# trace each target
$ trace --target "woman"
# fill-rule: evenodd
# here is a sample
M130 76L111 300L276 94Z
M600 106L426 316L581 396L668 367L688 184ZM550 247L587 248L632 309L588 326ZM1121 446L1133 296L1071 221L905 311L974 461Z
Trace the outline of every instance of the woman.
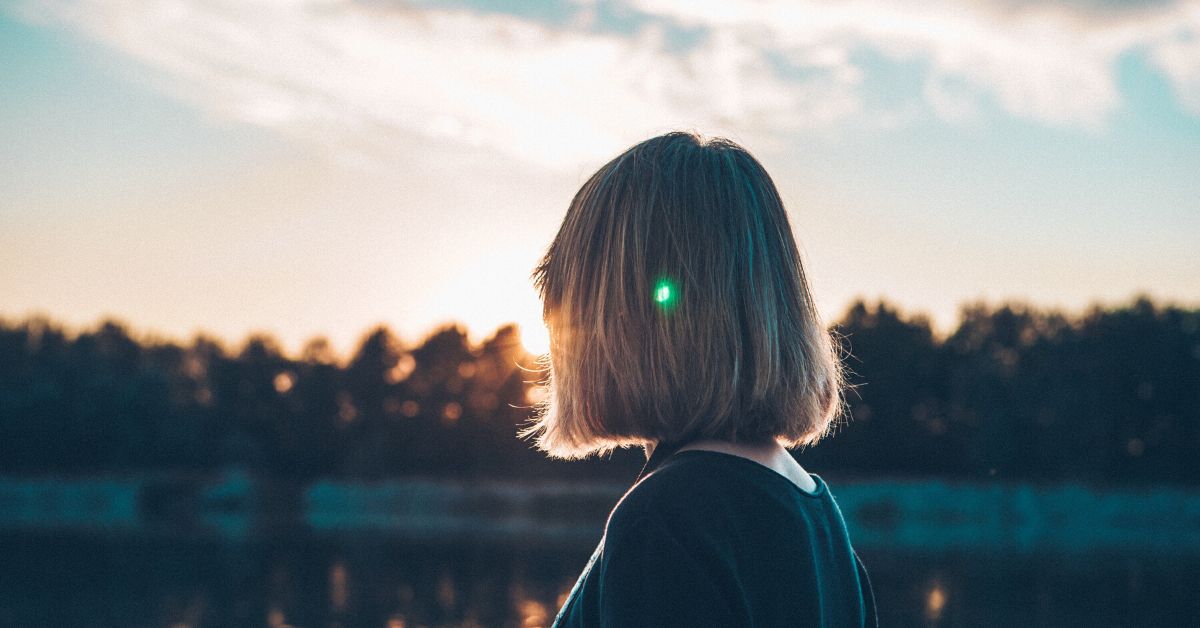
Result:
M555 627L848 626L875 625L874 603L866 573L850 544L845 524L825 482L802 468L784 447L810 446L828 433L841 410L843 378L833 340L818 318L783 204L769 175L753 156L733 142L677 132L642 141L605 165L584 184L571 203L559 232L533 274L551 337L548 393L532 423L520 432L552 457L577 458L630 446L645 447L648 460L636 482L612 510L601 541L555 619Z

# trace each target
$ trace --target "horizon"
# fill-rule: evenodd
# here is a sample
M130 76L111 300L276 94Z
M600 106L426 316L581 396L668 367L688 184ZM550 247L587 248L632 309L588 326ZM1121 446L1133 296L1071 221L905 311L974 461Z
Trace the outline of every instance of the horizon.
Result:
M474 349L479 347L508 327L515 328L524 351L534 357L548 353L548 341L544 332L531 340L517 321L507 321L488 329L474 329L461 320L445 320L414 334L387 321L377 321L364 326L346 347L337 346L328 334L317 332L309 334L297 345L290 346L271 330L251 330L239 337L233 338L197 326L185 334L167 332L138 324L124 316L102 315L84 324L72 323L50 313L35 311L16 316L0 311L0 327L20 326L39 319L62 330L66 337L71 338L98 330L106 323L113 323L121 327L131 339L143 345L168 343L181 347L192 346L199 337L214 342L230 355L236 355L253 339L269 339L280 351L280 355L290 360L301 360L303 351L309 344L318 341L326 342L334 364L345 365L350 361L366 339L379 328L386 328L405 352L417 347L438 333L448 329L457 329ZM935 343L942 343L960 327L965 309L981 306L990 312L1005 308L1037 315L1061 315L1074 324L1095 311L1109 312L1131 308L1142 300L1148 300L1157 311L1167 309L1200 310L1200 305L1161 298L1145 292L1138 292L1123 300L1107 301L1094 301L1078 308L1055 307L1014 299L968 301L961 303L952 326L944 327L927 312L905 308L885 298L859 298L846 303L836 316L822 320L829 329L841 323L856 305L861 304L871 310L884 306L895 312L900 319L912 323L927 323Z

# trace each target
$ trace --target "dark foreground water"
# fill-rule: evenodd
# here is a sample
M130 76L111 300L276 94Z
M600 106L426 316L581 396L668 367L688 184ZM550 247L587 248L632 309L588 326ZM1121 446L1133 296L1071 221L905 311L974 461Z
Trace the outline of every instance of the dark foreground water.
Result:
M0 626L110 626L133 627L248 626L346 627L487 626L547 626L592 548L516 548L471 544L443 545L306 537L251 542L111 539L53 534L8 533L0 538ZM1200 626L1200 555L1082 555L1045 553L1018 556L967 552L932 554L861 550L878 594L882 626Z

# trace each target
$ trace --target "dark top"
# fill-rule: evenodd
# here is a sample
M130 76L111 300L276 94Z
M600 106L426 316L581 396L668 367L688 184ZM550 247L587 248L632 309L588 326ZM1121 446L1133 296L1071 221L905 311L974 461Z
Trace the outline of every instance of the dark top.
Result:
M553 623L554 628L721 627L853 627L877 625L873 595L866 571L851 545L843 518L823 478L813 475L817 490L809 494L777 471L742 456L706 450L670 451L657 462L658 448L635 484L612 509L602 538Z

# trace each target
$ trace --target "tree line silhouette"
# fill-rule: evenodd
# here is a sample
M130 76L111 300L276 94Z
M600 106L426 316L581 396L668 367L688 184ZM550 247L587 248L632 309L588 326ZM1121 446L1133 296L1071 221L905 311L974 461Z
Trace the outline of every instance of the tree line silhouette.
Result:
M518 328L504 325L475 347L459 325L438 328L415 346L407 346L385 325L368 330L349 359L342 360L323 337L310 340L297 357L286 356L272 336L256 333L231 352L217 339L200 333L186 346L158 339L136 339L120 321L108 319L74 336L44 316L0 322L0 474L210 471L235 466L297 480L334 476L370 479L398 475L537 478L601 477L628 480L644 460L641 450L618 450L610 460L552 461L515 436L540 391L538 363L521 347ZM1145 481L1200 484L1200 310L1158 304L1143 295L1120 307L1093 306L1076 315L1015 303L965 305L955 331L938 338L926 316L906 314L884 301L853 303L834 326L853 387L846 392L848 413L831 438L796 455L821 472L1120 483Z

